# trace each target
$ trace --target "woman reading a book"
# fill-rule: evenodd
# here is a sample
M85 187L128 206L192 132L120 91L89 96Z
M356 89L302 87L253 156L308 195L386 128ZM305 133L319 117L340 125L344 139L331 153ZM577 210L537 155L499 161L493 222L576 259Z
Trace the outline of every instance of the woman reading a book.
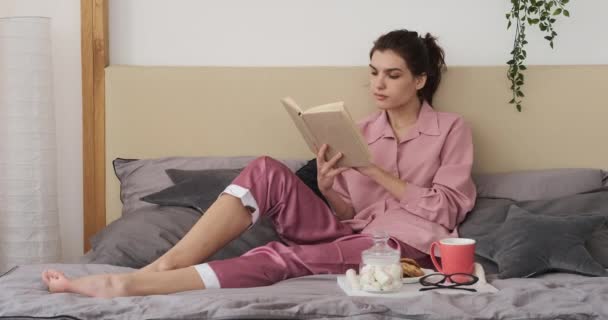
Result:
M473 161L472 132L459 115L434 111L431 104L444 67L444 53L431 35L420 36L414 31L396 30L383 35L375 41L370 53L370 89L379 110L359 123L362 134L367 142L374 162L367 167L347 168L335 167L341 154L325 159L326 145L320 148L317 155L318 186L330 207L280 162L268 157L261 157L249 164L184 237L170 250L151 264L133 273L96 275L70 280L59 271L47 270L41 276L51 292L73 292L91 296L109 297L135 295L163 294L196 289L265 286L290 278L314 274L337 274L359 265L362 251L372 245L370 234L380 230L389 233L391 245L401 250L402 256L415 259L424 267L431 267L428 251L431 242L444 238L457 236L456 228L474 204L476 191L470 175ZM231 259L201 263L256 222L261 215L272 219L283 242L273 242Z

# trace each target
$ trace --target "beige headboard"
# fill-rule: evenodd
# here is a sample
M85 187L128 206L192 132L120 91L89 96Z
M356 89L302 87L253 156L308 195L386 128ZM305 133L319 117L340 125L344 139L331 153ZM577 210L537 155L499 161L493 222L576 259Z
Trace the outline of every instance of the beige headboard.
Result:
M374 109L367 91L368 67L250 67L153 67L111 66L106 69L106 190L107 222L116 219L120 213L119 188L110 162L116 157L135 158L187 155L211 155L222 156L267 154L284 158L313 158L279 102L280 97L290 95L304 107L340 100L345 101L353 116L358 119ZM458 112L464 116L473 128L475 144L475 172L497 172L528 169L571 167L608 168L608 148L606 144L608 121L608 66L548 66L529 68L526 74L524 109L520 114L509 104L510 94L503 67L452 67L446 73L434 104L438 110Z

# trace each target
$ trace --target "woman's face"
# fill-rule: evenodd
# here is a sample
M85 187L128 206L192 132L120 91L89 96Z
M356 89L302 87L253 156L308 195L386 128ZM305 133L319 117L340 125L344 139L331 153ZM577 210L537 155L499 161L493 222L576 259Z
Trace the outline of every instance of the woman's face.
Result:
M372 54L370 65L370 90L378 108L385 110L405 107L418 100L417 91L424 86L426 79L426 75L414 76L407 66L403 58L391 50L377 51Z

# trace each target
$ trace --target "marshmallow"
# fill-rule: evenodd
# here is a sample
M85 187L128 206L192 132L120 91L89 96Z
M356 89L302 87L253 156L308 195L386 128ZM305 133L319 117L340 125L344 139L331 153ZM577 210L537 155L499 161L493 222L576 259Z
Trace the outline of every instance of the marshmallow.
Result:
M368 264L363 266L359 275L358 282L359 280L359 287L367 291L392 291L401 287L401 273L402 271L400 266L395 264L387 265L372 265Z
M346 272L346 278L350 284L352 289L359 290L360 288L360 283L357 275L355 270L353 269L348 269Z
M382 285L376 281L374 281L370 284L373 289L373 290L377 291L381 291L382 289Z
M376 268L374 273L374 277L379 284L383 286L393 281L393 277L381 270L383 269L379 268Z
M373 273L374 271L374 266L372 265L364 265L361 270L360 272L361 274L370 273L370 272Z

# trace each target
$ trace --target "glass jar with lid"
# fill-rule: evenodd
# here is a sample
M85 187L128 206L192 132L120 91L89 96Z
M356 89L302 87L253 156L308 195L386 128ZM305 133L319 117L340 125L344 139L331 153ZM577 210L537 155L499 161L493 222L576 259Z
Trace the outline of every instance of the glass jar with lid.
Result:
M400 262L401 255L399 250L391 248L388 244L389 236L386 232L381 231L373 233L373 240L374 242L372 247L362 252L362 262L359 269L359 278L360 288L365 291L374 292L390 292L398 290L402 287L402 270Z

